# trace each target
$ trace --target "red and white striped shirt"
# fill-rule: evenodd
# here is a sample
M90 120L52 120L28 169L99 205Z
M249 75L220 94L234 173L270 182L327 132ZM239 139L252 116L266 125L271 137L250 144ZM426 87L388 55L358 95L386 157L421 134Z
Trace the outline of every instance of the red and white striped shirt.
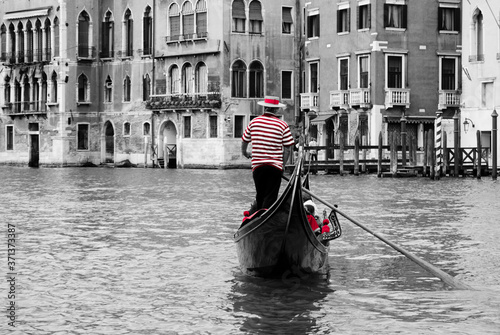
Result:
M245 130L242 137L243 141L252 143L252 171L263 165L271 165L283 171L283 146L291 146L295 144L288 124L277 117L273 114L265 113L264 114L252 120Z

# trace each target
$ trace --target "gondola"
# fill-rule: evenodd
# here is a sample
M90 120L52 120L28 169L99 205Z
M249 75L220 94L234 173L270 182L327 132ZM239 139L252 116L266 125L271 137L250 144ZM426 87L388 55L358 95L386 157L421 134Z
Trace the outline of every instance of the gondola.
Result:
M328 270L328 257L329 241L341 235L340 231L329 236L316 237L309 224L304 207L303 193L302 189L303 185L301 174L302 164L302 158L299 159L283 192L277 201L267 210L262 209L245 220L234 235L241 270L248 275L262 277L280 277L287 273L299 276L310 274L326 274Z

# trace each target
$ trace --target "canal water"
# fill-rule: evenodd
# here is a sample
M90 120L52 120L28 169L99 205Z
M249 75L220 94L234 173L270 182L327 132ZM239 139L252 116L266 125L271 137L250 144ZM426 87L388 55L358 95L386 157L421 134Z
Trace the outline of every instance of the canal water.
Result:
M341 220L343 236L330 245L329 277L268 280L245 277L239 269L233 235L254 195L250 170L180 170L89 168L36 169L0 166L0 215L3 226L1 272L7 274L7 223L16 228L15 298L17 326L12 334L392 334L500 334L500 182L485 178L481 180L444 178L436 182L426 178L380 179L373 175L361 176L318 175L311 177L311 190L356 220L472 287L474 290L454 290L382 242L346 220ZM8 282L4 279L0 292L3 307L8 304ZM11 330L4 315L0 329Z

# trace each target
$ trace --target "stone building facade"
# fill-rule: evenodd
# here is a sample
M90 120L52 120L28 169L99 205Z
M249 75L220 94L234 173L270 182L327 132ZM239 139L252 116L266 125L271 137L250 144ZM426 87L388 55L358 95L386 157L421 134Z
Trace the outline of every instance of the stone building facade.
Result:
M0 163L36 166L73 166L129 163L140 166L197 167L219 168L249 166L248 162L240 155L241 133L252 117L263 112L256 104L266 95L280 96L287 105L282 117L293 125L296 118L295 100L300 90L296 88L297 56L294 30L297 13L296 1L263 2L255 0L131 1L93 0L73 1L61 0L3 1L0 6L1 46L0 100Z

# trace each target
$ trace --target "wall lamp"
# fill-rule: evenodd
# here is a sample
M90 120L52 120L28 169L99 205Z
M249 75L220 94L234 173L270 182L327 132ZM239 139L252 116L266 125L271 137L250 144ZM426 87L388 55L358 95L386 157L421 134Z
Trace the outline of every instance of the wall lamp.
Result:
M467 133L469 129L469 125L472 125L473 129L475 126L472 120L468 118L465 118L463 124L464 128L464 132Z

